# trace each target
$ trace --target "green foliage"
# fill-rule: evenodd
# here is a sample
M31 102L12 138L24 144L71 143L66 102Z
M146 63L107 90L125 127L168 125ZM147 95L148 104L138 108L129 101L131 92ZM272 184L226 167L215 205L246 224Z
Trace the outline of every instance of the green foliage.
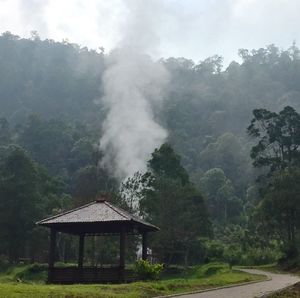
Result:
M241 247L240 245L227 245L224 250L224 254L223 257L224 261L228 262L231 268L233 265L237 265L241 263L242 252Z
M208 171L211 169L216 168L221 169L226 177L230 180L237 195L242 194L251 176L251 172L249 152L248 146L245 145L245 140L238 136L231 133L227 132L218 137L216 140L209 141L205 148L200 152L199 159L199 164L203 170Z
M298 199L300 194L300 168L296 167L289 167L275 173L274 173L270 180L264 199L261 205L261 209L266 218L270 220L274 219L278 225L276 228L281 231L283 231L285 236L284 240L288 246L292 246L295 251L297 232L300 226L300 211Z
M29 256L33 258L36 252L44 247L46 243L47 237L46 233L36 226L34 223L46 214L52 213L54 208L60 207L64 207L68 200L68 196L64 195L65 187L64 183L60 179L50 177L45 169L37 165L22 148L14 146L10 146L6 148L4 157L0 166L0 234L2 240L0 244L0 252L8 255L10 262L17 262L19 257L24 257L24 248L28 248Z
M257 247L247 246L244 250L239 243L227 244L219 240L213 240L205 242L206 250L206 256L207 260L212 261L226 261L230 266L237 265L243 265L247 266L260 265L275 263L282 258L283 255L279 246L275 247L275 248L271 246L267 247Z
M169 132L168 142L154 152L148 166L150 173L129 179L124 188L134 190L121 198L133 210L138 213L135 198L140 200L141 214L163 229L149 240L154 249L164 261L187 263L199 262L204 260L203 244L199 239L203 236L211 236L211 226L206 207L210 214L214 227L223 225L225 237L217 233L215 239L221 239L224 254L230 241L241 244L242 260L249 250L249 258L262 262L257 254L265 255L264 248L272 250L271 240L283 239L285 243L295 238L296 246L299 232L298 197L299 178L296 170L288 170L278 175L275 171L299 166L299 125L300 71L299 50L294 43L289 49L282 50L273 45L257 50L240 50L241 63L232 62L227 69L222 70L222 58L217 55L196 63L184 58L170 58L160 60L170 73L169 93L160 110L154 110L155 116ZM65 41L61 43L50 40L41 40L36 32L30 39L24 39L7 32L0 35L0 191L1 235L0 254L7 255L11 239L20 235L20 243L15 243L15 260L22 255L31 258L40 257L47 248L47 234L33 225L35 220L92 200L102 191L117 191L117 183L101 165L102 154L98 149L98 142L106 111L101 101L95 100L102 97L103 88L101 78L105 68L107 56ZM17 144L26 150L27 157L33 165L33 169L21 162L24 173L20 173L15 165L6 174L5 167L12 144ZM262 171L263 166L271 167L274 179L262 181L263 193L253 186L256 176L267 173L268 169ZM59 256L65 256L65 251L70 251L70 256L74 256L74 245L67 237L59 245ZM254 117L248 131L258 142L247 138L245 131L250 121L253 108ZM240 230L231 233L225 230L232 224L241 226ZM251 146L253 162L259 167L253 170L249 161L249 155ZM212 243L210 259L219 254ZM21 208L12 209L14 200L20 203ZM234 244L234 254L240 255L239 248ZM13 219L19 216L21 220L19 226ZM146 190L140 189L141 182ZM20 209L27 210L20 215Z
M280 258L278 262L279 268L283 270L295 272L299 273L300 263L300 259L299 254L295 256L296 255L292 256L289 254L283 254L282 258Z
M14 277L15 280L20 280L28 282L33 282L31 281L40 282L45 282L47 277L48 269L48 265L46 264L40 264L36 263L25 267L24 269L17 272Z
M292 107L288 106L278 113L271 112L265 109L257 109L253 111L254 118L251 122L251 124L248 128L248 133L252 136L259 139L258 144L253 147L251 151L251 156L254 161L254 165L259 167L264 166L269 166L272 171L279 170L291 165L299 164L300 154L299 147L300 149L300 115Z
M155 150L152 154L151 158L148 162L149 169L153 174L154 176L165 177L176 180L179 179L183 186L189 182L189 178L188 174L181 164L180 160L180 156L174 152L173 148L169 144L165 143L160 148Z
M158 255L161 261L168 264L176 262L188 263L190 258L189 254L195 242L201 236L206 236L210 234L210 222L202 196L190 181L185 169L181 166L179 157L169 145L164 144L160 148L155 150L148 164L148 172L143 176L142 185L144 185L143 195L140 201L140 209L149 221L161 228L161 230L153 235L151 246Z
M163 269L163 264L152 264L148 261L146 260L137 260L134 266L134 270L138 277L143 280L155 280L159 279L161 273Z
M0 85L1 94L2 94L0 101L1 109L1 115L11 119L15 123L21 123L30 113L39 113L43 118L64 117L77 120L82 119L93 118L98 120L99 110L93 102L95 98L99 98L100 94L99 85L104 67L103 55L67 42L59 43L52 40L30 39L22 39L10 33L4 33L0 38L0 74L2 78Z
M299 185L300 181L300 171L299 167L300 163L300 116L293 107L287 106L279 113L271 112L265 109L257 109L253 111L254 117L248 129L248 133L255 138L258 139L258 143L252 147L251 156L256 167L266 167L269 171L268 175L262 179L260 183L263 200L258 204L257 211L264 217L264 225L269 227L273 234L277 233L281 235L287 254L287 258L294 258L297 254L297 249L296 245L298 232L300 224L299 219L299 204L297 199L300 193Z
M7 270L2 270L2 272L0 276L0 283L3 282L24 282L45 283L47 278L48 266L49 265L45 264L33 263L35 264L28 265L24 265L10 266L5 269Z
M34 222L38 217L38 205L39 201L38 190L38 172L36 167L25 151L18 147L10 147L7 157L4 161L0 171L0 230L1 240L0 249L4 252L8 253L10 261L16 262L19 255L21 255L25 243L27 243L30 237L30 232L34 226Z
M215 228L214 232L215 236L215 239L205 240L203 244L205 249L205 253L206 261L211 262L220 262L225 261L231 265L247 265L249 266L276 263L283 256L282 249L282 240L270 240L270 238L258 234L257 230L253 232L238 225L227 225L229 226Z
M206 257L207 260L211 262L215 261L219 261L223 259L224 249L224 244L222 241L214 239L210 240L207 240L204 242Z
M220 168L214 168L209 170L205 173L200 180L200 188L203 192L206 198L206 202L212 217L217 224L225 224L229 221L233 222L241 215L242 209L242 201L235 196L235 191L233 186L231 182L225 175L224 171Z
M264 248L258 247L249 247L246 253L242 255L241 260L238 264L245 265L251 265L249 266L256 265L263 265L276 263L282 257L282 253L279 247L275 248L269 247Z
M209 263L204 265L203 265L196 269L195 274L196 277L199 278L206 278L216 274L225 273L229 273L230 271L229 265L224 263Z
M231 243L227 243L223 241L219 240L209 240L211 241L206 241L205 245L206 251L206 257L208 261L225 261L232 267L233 265L242 264L242 249L240 243L233 242Z

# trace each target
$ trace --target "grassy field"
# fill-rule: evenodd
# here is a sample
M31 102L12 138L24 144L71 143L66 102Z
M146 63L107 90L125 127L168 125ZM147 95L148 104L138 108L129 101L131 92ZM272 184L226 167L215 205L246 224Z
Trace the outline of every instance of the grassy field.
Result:
M23 297L76 298L90 297L93 298L139 298L146 298L183 292L201 290L221 286L263 279L262 276L253 275L229 269L227 265L208 264L203 266L198 266L192 269L181 277L171 278L166 278L160 281L138 282L129 284L111 285L48 285L44 283L45 271L32 270L27 266L16 267L11 269L0 275L0 297L11 298L18 297Z

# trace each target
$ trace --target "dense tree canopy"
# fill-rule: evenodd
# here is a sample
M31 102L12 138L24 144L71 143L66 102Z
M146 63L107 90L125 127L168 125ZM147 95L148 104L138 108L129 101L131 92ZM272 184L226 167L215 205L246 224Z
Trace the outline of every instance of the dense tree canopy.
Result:
M300 164L299 146L300 144L300 116L291 106L286 106L280 113L271 112L265 109L253 110L254 117L248 129L248 133L253 137L258 140L258 143L252 147L251 156L254 161L254 166L267 168L269 173L260 183L261 192L263 197L258 210L261 211L269 226L273 226L274 230L282 234L282 238L286 244L287 257L297 254L297 240L299 232L299 202Z
M299 228L296 196L298 179L299 155L300 65L299 50L295 44L283 51L274 45L255 50L240 49L241 63L231 62L226 69L222 64L222 57L214 56L197 63L185 58L169 58L159 60L171 74L165 98L160 107L155 107L154 116L168 131L168 143L154 151L148 164L148 174L138 173L123 183L120 197L118 183L102 165L102 152L98 151L102 125L107 112L101 100L103 92L102 77L108 57L103 51L97 52L65 41L60 43L52 40L42 40L34 33L30 39L24 39L7 32L0 36L0 213L0 238L0 254L9 255L11 261L16 261L19 257L32 255L38 257L45 248L46 238L32 225L37 218L53 214L63 209L92 201L102 190L117 193L117 201L135 212L139 212L159 226L166 227L152 240L153 250L160 253L161 258L168 261L190 261L203 260L205 247L210 247L212 253L207 253L207 258L216 259L220 256L233 260L230 251L235 251L240 260L264 260L257 255L274 255L270 252L281 249L281 235L287 239L297 238ZM12 224L21 239L29 239L22 251L20 243L13 244L6 231ZM210 235L211 221L214 233L218 241L204 244L203 235ZM72 241L60 241L59 252L64 256L67 246L72 253ZM13 220L20 210L14 206L16 201L27 211L20 215L20 223ZM256 177L267 173L269 180L263 180L264 185L255 183ZM32 243L41 239L40 251L35 252ZM128 195L133 193L132 201L128 202ZM238 241L245 243L243 247L238 247ZM217 248L223 244L222 254ZM124 195L125 189L133 191ZM14 166L18 159L19 167ZM140 186L146 186L146 192ZM295 214L289 216L292 209ZM254 117L251 123L253 109Z
M163 262L170 263L176 261L185 260L185 262L191 261L189 258L194 243L201 237L209 236L211 230L210 223L202 195L196 189L190 181L187 173L180 163L180 159L169 144L163 144L160 148L155 150L152 154L152 158L148 161L148 169L149 173L146 173L144 194L140 201L140 205L141 211L146 218L161 228L161 230L153 236L153 248Z
M251 151L251 157L253 158L255 166L270 166L271 171L286 168L284 167L299 164L300 157L300 153L299 149L300 145L300 116L292 107L288 106L278 113L279 114L263 109L253 110L254 118L248 128L249 134L254 137L259 138L258 144L253 147Z

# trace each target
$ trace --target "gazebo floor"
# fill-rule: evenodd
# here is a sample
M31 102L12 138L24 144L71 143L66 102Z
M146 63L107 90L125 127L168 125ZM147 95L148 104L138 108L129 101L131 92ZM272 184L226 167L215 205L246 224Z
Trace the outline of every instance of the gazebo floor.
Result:
M53 268L49 269L48 274L48 283L64 284L85 283L124 283L136 281L136 277L133 270L127 269L122 269L119 267L104 268L90 267L85 267L81 268L75 267L66 267L62 268Z

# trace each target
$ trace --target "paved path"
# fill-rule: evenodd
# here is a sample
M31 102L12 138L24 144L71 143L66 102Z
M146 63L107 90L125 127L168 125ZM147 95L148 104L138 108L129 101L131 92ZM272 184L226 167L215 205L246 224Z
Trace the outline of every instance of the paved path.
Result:
M261 274L265 275L269 278L271 278L271 280L247 285L243 285L230 288L221 289L197 294L193 294L178 296L184 298L248 298L261 297L262 295L270 293L274 291L282 289L286 287L294 284L300 282L300 278L296 276L288 274L278 274L252 269L243 269L243 271L254 274Z

